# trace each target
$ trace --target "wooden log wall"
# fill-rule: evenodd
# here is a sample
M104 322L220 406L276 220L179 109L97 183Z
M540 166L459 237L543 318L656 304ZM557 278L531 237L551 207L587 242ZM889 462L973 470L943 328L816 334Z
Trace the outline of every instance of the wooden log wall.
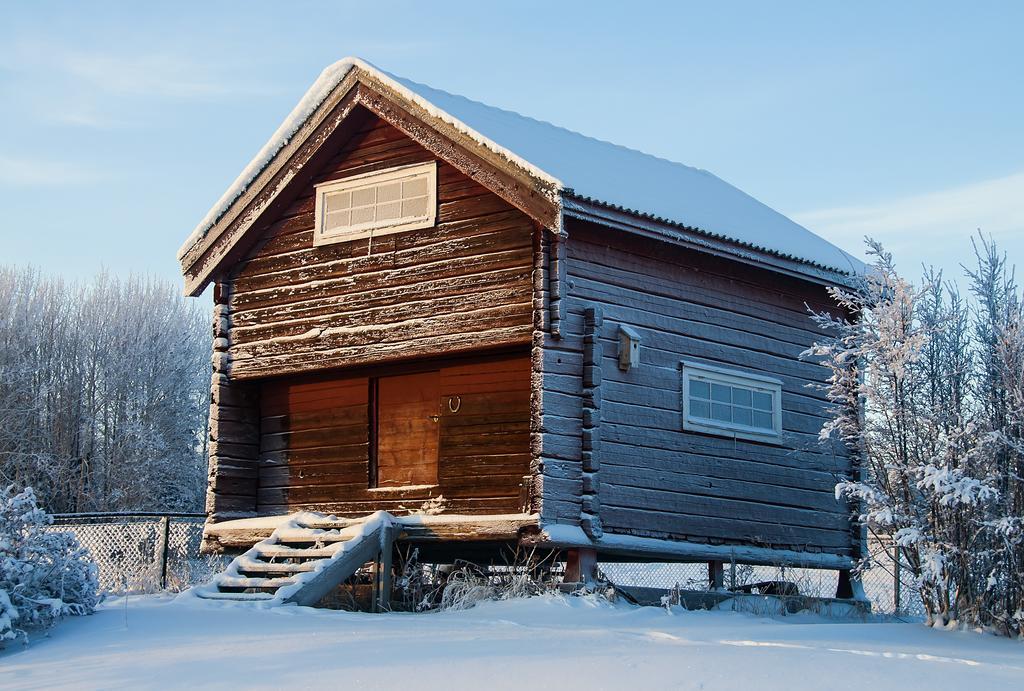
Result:
M398 513L419 508L424 501L444 495L447 513L515 513L521 511L522 486L529 469L530 383L529 357L524 354L475 358L464 362L424 363L353 374L326 374L268 380L262 384L261 447L259 458L259 514L274 515L302 509L316 510L354 517L380 509ZM430 485L370 487L368 403L369 376L424 371L439 372L437 481Z
M589 309L599 308L604 318L596 333L603 348L600 372L600 518L605 532L719 544L740 544L850 555L853 542L846 508L834 499L834 483L852 471L842 449L821 450L816 436L825 418L826 402L821 393L806 386L825 379L827 370L798 356L819 335L807 314L805 303L815 309L830 309L824 287L653 240L638 238L573 219L567 225L567 307L562 341L542 354L544 447L543 516L548 521L575 522L588 491L581 472L580 447L571 440L587 413L584 345ZM687 359L782 379L783 437L779 446L682 431L680 360ZM642 337L640 365L624 372L618 368L618 325L631 325Z
M314 184L385 168L435 160L434 155L383 121L366 115L366 124L348 141L338 144L338 151L303 193L278 217L266 220L258 231L264 239L234 272L230 304L232 329L229 349L231 377L245 379L530 343L532 332L532 274L534 224L527 216L444 161L438 161L438 210L436 227L314 247Z
M230 286L226 283L216 283L214 292L212 379L209 425L209 468L206 510L209 522L229 520L254 516L257 508L257 462L259 450L259 401L257 388L251 383L234 381L228 377L228 340L230 332L230 320L228 307Z
M566 285L557 278L560 263L564 274L565 260L558 261L558 241L545 231L535 237L534 301L535 321L532 354L533 380L531 389L533 414L531 442L533 511L540 513L542 522L578 524L581 518L582 470L582 368L581 331L565 334L564 323L559 323L558 338L552 332L551 325L558 317L552 318L552 302L564 312ZM553 298L553 289L559 284L559 298Z
M581 457L582 485L580 525L590 538L597 539L602 536L600 489L601 412L602 398L601 394L603 349L600 339L603 316L601 306L585 307L583 314L584 322L583 351Z

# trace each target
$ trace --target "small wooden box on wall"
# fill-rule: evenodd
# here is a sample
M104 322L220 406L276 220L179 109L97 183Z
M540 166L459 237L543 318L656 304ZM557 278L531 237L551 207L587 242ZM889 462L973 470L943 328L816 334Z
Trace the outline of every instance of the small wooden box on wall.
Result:
M624 325L620 325L618 333L619 339L619 369L626 371L640 364L640 347L641 339L638 333L633 329Z

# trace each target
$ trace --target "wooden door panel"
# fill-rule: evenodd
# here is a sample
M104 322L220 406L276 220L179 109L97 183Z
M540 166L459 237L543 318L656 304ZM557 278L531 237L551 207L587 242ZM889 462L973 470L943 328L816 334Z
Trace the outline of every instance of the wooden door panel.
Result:
M377 382L376 440L377 444L377 486L432 485L437 483L438 437L438 422L440 394L440 371L428 372L379 378Z

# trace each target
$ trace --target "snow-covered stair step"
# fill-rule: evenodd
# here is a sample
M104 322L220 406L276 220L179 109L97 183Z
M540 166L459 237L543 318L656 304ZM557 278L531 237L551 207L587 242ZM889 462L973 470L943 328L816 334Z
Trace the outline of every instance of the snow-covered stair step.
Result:
M291 578L266 578L222 575L217 581L218 588L227 588L260 589L274 588L274 589L295 583L295 580Z
M292 574L312 571L315 570L315 563L309 561L296 563L280 562L267 562L240 558L237 565L239 572L264 574L271 573Z
M333 548L295 548L282 545L276 544L274 545L258 546L255 548L256 552L253 556L259 559L303 559L308 560L330 558L337 550Z
M243 592L230 592L208 591L199 593L199 596L204 599L219 600L231 600L240 601L259 602L273 600L275 596L273 593L263 592L253 592L249 593Z
M347 541L352 536L339 530L328 530L301 528L278 529L278 541L282 543L315 543L319 542L328 543Z
M305 513L299 515L296 520L297 525L301 528L315 530L342 530L357 525L361 522L359 519L341 518L330 516L324 516L320 514Z

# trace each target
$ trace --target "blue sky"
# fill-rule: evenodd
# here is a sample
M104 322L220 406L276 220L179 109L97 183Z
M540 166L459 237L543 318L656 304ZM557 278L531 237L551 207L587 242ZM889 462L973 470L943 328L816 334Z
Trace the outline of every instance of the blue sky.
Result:
M0 215L1 263L33 264L47 271L80 278L105 267L114 273L145 272L177 280L176 249L329 62L353 53L399 75L654 154L709 170L852 252L859 252L865 233L884 241L908 275L925 262L953 272L970 251L969 237L979 226L1024 266L1024 55L1020 41L1024 3L861 2L519 3L452 2L126 3L5 3L0 9Z

